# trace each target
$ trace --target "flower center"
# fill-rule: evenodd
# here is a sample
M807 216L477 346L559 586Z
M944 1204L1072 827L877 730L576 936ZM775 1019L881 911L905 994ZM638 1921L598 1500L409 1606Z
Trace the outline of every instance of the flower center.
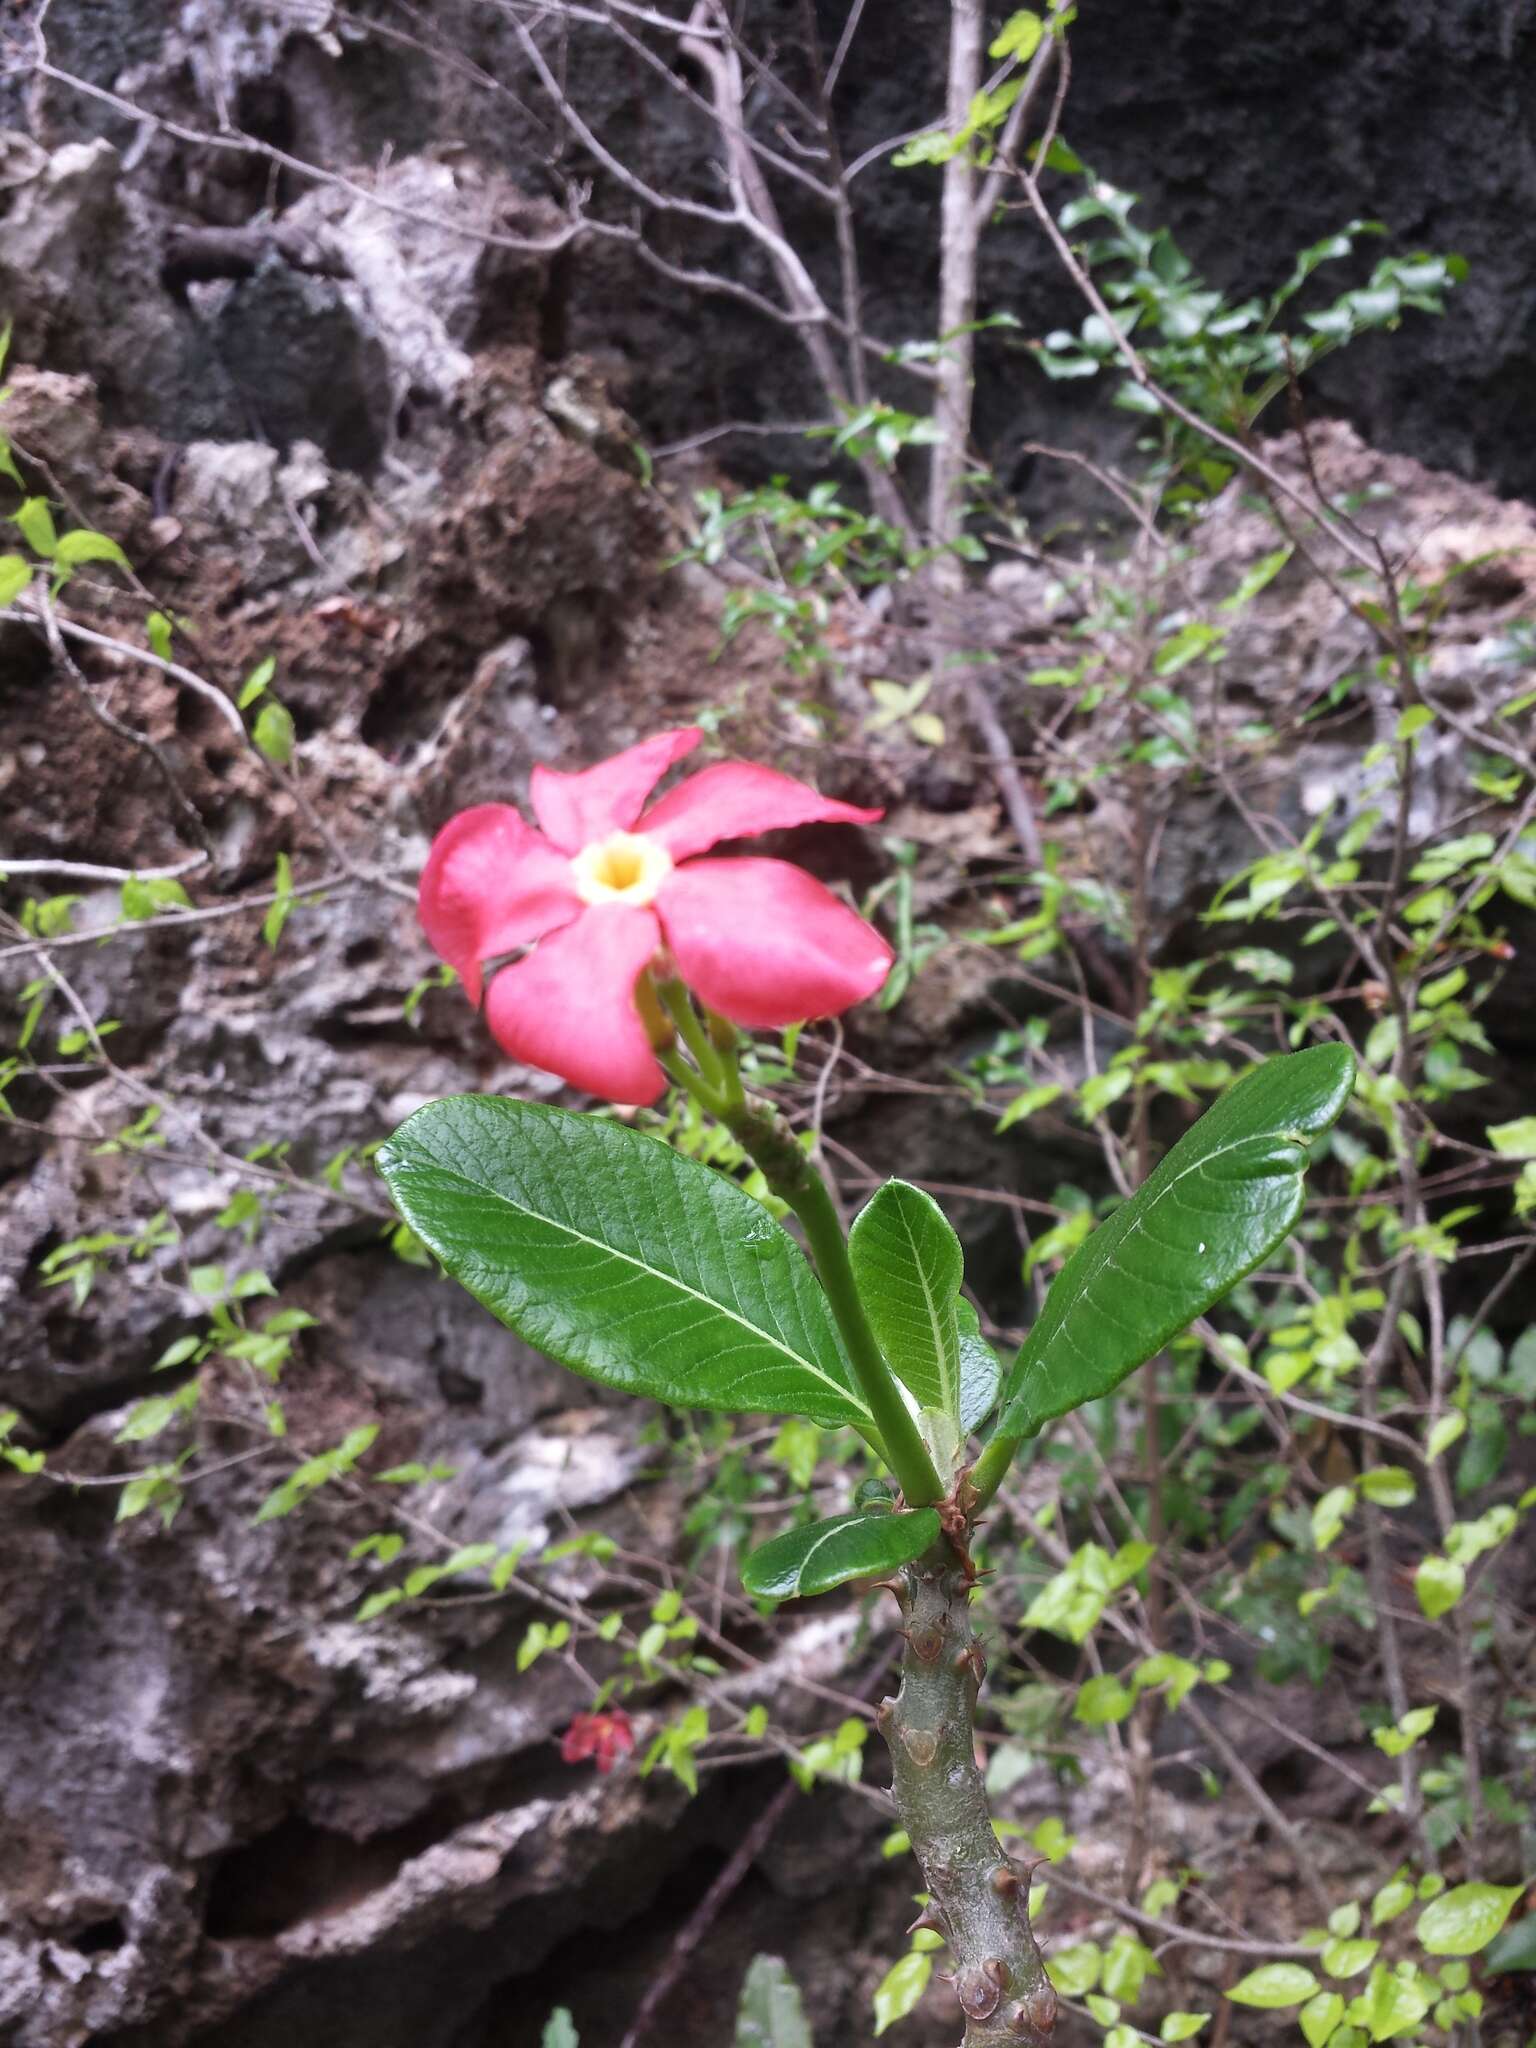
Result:
M573 860L577 894L589 905L618 901L641 907L650 905L673 868L672 858L659 842L645 835L617 832L582 849Z

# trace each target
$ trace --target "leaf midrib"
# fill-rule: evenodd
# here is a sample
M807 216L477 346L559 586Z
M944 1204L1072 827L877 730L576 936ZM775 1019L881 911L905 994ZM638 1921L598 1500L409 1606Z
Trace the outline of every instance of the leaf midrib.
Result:
M807 1372L848 1402L861 1415L868 1419L869 1410L850 1386L826 1373L821 1367L741 1314L679 1278L570 1225L517 1201L482 1181L474 1180L457 1169L433 1161L433 1172L531 1219L540 1222L582 1244L660 1280L730 1320ZM476 1247L473 1255L483 1260L485 1255Z
M943 1412L958 1418L958 1330L954 1323L953 1311L948 1320L950 1342L946 1344L946 1321L939 1310L922 1247L904 1213L899 1213L898 1220L909 1250L911 1270L915 1273L928 1318L935 1351Z

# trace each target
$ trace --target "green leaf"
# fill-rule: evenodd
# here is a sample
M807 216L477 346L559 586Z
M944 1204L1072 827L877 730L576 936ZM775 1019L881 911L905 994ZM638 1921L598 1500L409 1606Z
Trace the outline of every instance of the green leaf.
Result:
M1025 63L1035 54L1044 33L1042 19L1030 10L1013 13L989 47L989 55L994 59L1001 60L1011 57Z
M737 2017L734 2048L815 2048L798 1987L781 1958L760 1954L753 1959L746 1976Z
M899 1959L890 1969L875 1990L874 2003L877 2036L914 2009L925 1991L932 1971L932 1955L915 1949Z
M252 740L264 757L278 765L286 765L291 761L295 739L295 728L291 713L278 700L270 699L261 709L252 728Z
M82 528L67 533L58 540L53 557L56 564L71 567L91 561L110 561L126 569L131 567L119 544L106 534Z
M610 1121L510 1100L465 1096L434 1103L414 1114L379 1151L377 1162L400 1214L452 1275L501 1320L536 1348L589 1378L676 1406L739 1412L793 1412L829 1426L871 1419L853 1385L825 1298L800 1250L764 1208L722 1174L681 1156L662 1141Z
M1094 1232L1061 1269L1009 1377L998 1435L1011 1438L1033 1435L1043 1423L1108 1393L1254 1268L1289 1231L1301 1214L1308 1143L1337 1119L1353 1085L1354 1061L1343 1047L1321 1046L1269 1060L1235 1082L1168 1153L1139 1191Z
M1276 1962L1253 1970L1225 1995L1234 2002L1262 2009L1278 2009L1299 2004L1318 1990L1317 1980L1311 1971L1299 1964L1291 1962Z
M960 1423L960 1343L956 1305L963 1276L963 1251L951 1225L931 1196L898 1179L883 1185L856 1218L848 1235L848 1249L860 1298L886 1360L923 1408L933 1408Z
M1529 1915L1501 1933L1488 1949L1484 1966L1486 1973L1490 1975L1513 1971L1536 1971L1536 1915ZM1441 1971L1442 1981L1449 1983L1447 1972Z
M264 693L274 678L276 671L276 658L269 655L259 661L246 678L236 699L237 709L244 711Z
M1304 2005L1298 2015L1298 2021L1310 2048L1322 2048L1334 2032L1343 2016L1345 2001L1337 1992L1320 1992Z
M743 1585L754 1597L780 1600L823 1593L854 1579L886 1573L914 1560L938 1540L941 1527L936 1509L926 1508L903 1514L852 1512L791 1530L755 1550L744 1560L741 1571Z
M1164 2016L1159 2029L1159 2039L1166 2043L1177 2043L1193 2038L1209 2022L1210 2014L1185 2011L1173 2011Z
M1114 1674L1101 1674L1087 1680L1080 1688L1073 1711L1074 1718L1090 1726L1111 1724L1127 1718L1135 1703L1135 1696Z
M1356 1496L1353 1487L1340 1485L1331 1488L1314 1504L1311 1514L1311 1528L1314 1545L1319 1552L1326 1551L1341 1532L1347 1519L1356 1505Z
M1378 1927L1401 1915L1415 1900L1415 1889L1411 1882L1403 1878L1393 1878L1380 1888L1371 1901L1371 1924Z
M56 531L48 501L40 496L26 499L11 518L35 553L44 557L51 557L55 552L58 544Z
M1405 1753L1434 1728L1438 1709L1432 1706L1408 1710L1393 1727L1376 1728L1373 1732L1373 1741L1386 1755L1395 1757Z
M1523 1886L1501 1887L1483 1883L1471 1883L1457 1886L1432 1901L1419 1916L1416 1927L1417 1936L1426 1953L1435 1956L1470 1956L1483 1950L1501 1930L1515 1902L1522 1896Z
M1421 1610L1428 1619L1433 1620L1452 1609L1461 1598L1465 1588L1465 1571L1462 1565L1439 1555L1429 1555L1422 1561L1415 1575L1415 1591Z
M33 565L24 557L15 553L0 554L0 606L9 606L30 582L34 571Z
M1439 1455L1467 1431L1467 1419L1463 1412L1457 1410L1448 1413L1440 1418L1431 1429L1427 1438L1425 1454L1427 1462L1433 1463Z
M1367 1938L1334 1940L1324 1947L1321 1957L1323 1968L1331 1978L1342 1980L1358 1975L1372 1963L1381 1946L1380 1942Z
M962 1439L978 1428L996 1400L1002 1372L999 1357L980 1332L978 1316L971 1303L962 1296L956 1302L960 1358L959 1423Z
M579 2048L579 2037L574 2025L569 2009L562 2007L553 2012L543 2031L541 2038L541 2048Z
M1487 1136L1495 1151L1501 1155L1524 1159L1536 1158L1536 1115L1519 1118L1487 1129Z
M1416 1484L1410 1472L1400 1466L1381 1466L1362 1472L1358 1478L1359 1491L1370 1501L1380 1506L1399 1507L1411 1504L1416 1496Z
M1434 722L1434 713L1428 706L1416 705L1408 708L1400 715L1396 729L1396 738L1401 742L1408 742Z
M1104 1956L1098 1945L1091 1941L1076 1945L1049 1957L1046 1963L1046 1973L1052 1984L1067 1997L1083 1997L1098 1983Z
M1422 1988L1410 1962L1402 1974L1389 1972L1384 1965L1377 1965L1365 1993L1350 2002L1346 2015L1351 2024L1366 2027L1373 2043L1389 2040L1415 2027L1429 2010L1433 1999Z

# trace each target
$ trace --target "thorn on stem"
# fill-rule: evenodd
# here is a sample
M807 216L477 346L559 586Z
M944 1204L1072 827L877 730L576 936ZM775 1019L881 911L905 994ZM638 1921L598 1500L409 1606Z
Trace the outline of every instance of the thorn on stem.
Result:
M924 1908L906 1931L908 1937L921 1930L927 1930L938 1934L948 1940L948 1923L936 1913L936 1909L930 1905Z

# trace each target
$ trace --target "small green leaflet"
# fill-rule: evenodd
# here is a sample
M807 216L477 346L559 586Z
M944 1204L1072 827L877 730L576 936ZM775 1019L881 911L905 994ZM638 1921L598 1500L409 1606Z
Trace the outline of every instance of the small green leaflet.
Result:
M755 1957L747 1972L736 2022L735 2048L815 2048L806 2017L798 1987L780 1957L761 1954Z
M869 1423L868 1411L854 1384L824 1296L799 1248L759 1203L714 1170L682 1157L661 1141L610 1121L501 1098L461 1096L429 1105L407 1120L379 1152L377 1162L400 1214L456 1280L535 1348L591 1379L680 1407L798 1414L826 1426Z
M81 528L67 533L58 540L53 558L58 565L71 567L90 562L107 561L127 569L130 563L118 543L109 536L93 530Z
M1500 1932L1515 1902L1522 1896L1524 1886L1502 1887L1484 1883L1466 1883L1442 1894L1425 1907L1417 1922L1417 1935L1427 1954L1434 1956L1465 1956L1479 1953Z
M956 1305L963 1276L963 1251L953 1229L932 1197L898 1179L883 1185L856 1218L849 1234L849 1254L861 1299L886 1360L921 1405L959 1420L960 1346Z
M1255 1267L1287 1234L1301 1214L1308 1143L1337 1120L1354 1084L1354 1058L1340 1046L1320 1046L1267 1060L1234 1083L1167 1154L1140 1189L1084 1242L1062 1268L1009 1376L998 1437L1024 1439L1044 1423L1108 1393Z
M849 1253L861 1299L885 1358L927 1416L937 1418L938 1427L924 1429L942 1469L951 1463L995 1401L1001 1370L996 1355L982 1337L976 1312L960 1293L964 1257L956 1234L932 1197L907 1183L895 1179L882 1186L855 1220L849 1235Z
M913 1561L939 1539L941 1527L937 1509L923 1508L910 1513L852 1512L789 1531L749 1554L742 1567L742 1583L753 1597L784 1600L823 1593L854 1579L886 1573Z
M15 553L0 554L0 606L10 606L30 582L34 566L27 558Z
M962 1296L956 1303L960 1351L959 1421L961 1441L980 1426L996 1400L1002 1374L1001 1364L996 1353L981 1333L977 1313L971 1303Z

